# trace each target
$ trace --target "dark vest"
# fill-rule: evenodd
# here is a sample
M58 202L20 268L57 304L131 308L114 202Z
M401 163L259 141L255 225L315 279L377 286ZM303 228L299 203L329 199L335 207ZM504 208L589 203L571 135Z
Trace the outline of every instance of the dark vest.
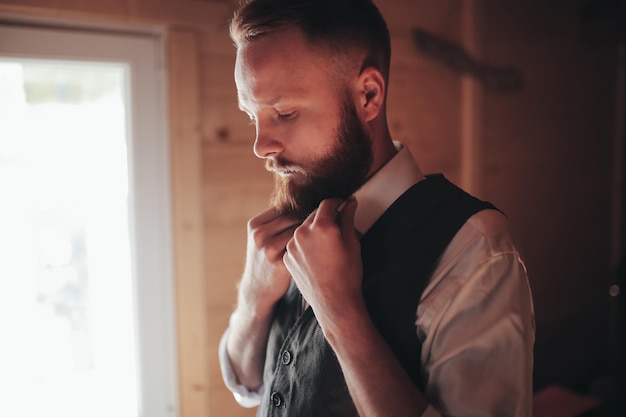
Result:
M441 175L433 175L413 186L394 202L391 206L361 239L361 250L364 273L363 280L363 293L369 313L375 325L415 384L423 390L420 368L421 344L416 333L415 322L418 302L441 255L453 237L469 217L481 210L494 207L469 195L448 181ZM359 417L349 393L340 367L332 349L325 339L310 307L301 313L302 297L293 282L288 292L277 304L269 337L264 375L265 394L256 416L313 417Z

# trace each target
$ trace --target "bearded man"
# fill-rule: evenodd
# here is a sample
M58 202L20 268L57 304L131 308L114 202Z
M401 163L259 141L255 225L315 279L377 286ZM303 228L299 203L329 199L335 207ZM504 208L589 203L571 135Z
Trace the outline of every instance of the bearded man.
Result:
M531 416L534 325L532 301L526 271L508 229L506 219L494 206L470 196L439 175L423 175L407 147L392 140L385 117L391 41L385 21L371 0L247 0L234 14L230 30L237 49L235 76L240 109L248 114L256 128L254 152L276 176L270 207L249 221L246 264L238 290L238 303L220 345L220 360L225 383L243 406L259 406L258 415L263 416Z

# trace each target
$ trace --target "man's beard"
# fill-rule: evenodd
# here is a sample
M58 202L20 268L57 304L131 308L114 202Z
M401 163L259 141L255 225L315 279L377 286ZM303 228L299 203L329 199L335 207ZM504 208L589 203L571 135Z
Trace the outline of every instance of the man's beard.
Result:
M317 208L321 201L328 198L335 198L346 199L361 187L365 182L372 163L371 139L365 130L351 101L345 99L342 107L341 122L336 134L337 138L335 147L330 154L320 159L297 165L283 159L268 160L266 164L267 169L281 168L298 171L291 175L304 176L303 181L297 183L288 176L284 177L275 172L275 186L271 199L271 203L281 214L296 218L302 221Z

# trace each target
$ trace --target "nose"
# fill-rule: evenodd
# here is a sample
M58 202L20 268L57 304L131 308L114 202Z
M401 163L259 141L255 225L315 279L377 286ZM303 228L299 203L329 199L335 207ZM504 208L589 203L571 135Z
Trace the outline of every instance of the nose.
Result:
M270 129L262 129L257 126L255 140L253 149L255 154L258 158L265 159L276 157L283 152L283 144Z

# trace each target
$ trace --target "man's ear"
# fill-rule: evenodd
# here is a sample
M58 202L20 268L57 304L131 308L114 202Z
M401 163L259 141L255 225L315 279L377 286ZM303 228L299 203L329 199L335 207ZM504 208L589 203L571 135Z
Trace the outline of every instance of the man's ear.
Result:
M385 99L385 91L386 85L385 80L381 72L377 69L373 67L366 67L361 73L358 80L360 113L361 112L366 123L374 119L379 115L383 108Z

